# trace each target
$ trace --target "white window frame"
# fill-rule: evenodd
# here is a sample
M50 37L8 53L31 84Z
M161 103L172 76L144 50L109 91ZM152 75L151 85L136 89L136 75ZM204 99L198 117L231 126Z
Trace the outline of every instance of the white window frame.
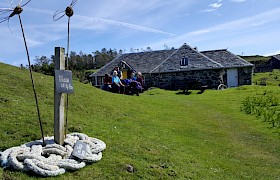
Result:
M185 57L181 57L183 58L180 60L180 66L188 66L188 58L184 56Z

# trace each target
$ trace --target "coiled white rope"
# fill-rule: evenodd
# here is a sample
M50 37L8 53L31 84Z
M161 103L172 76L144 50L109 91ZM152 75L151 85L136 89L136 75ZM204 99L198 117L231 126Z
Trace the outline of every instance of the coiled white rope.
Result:
M63 174L68 170L72 171L80 169L84 167L87 163L91 163L96 162L102 159L102 151L106 149L106 144L102 141L98 139L89 137L87 135L80 133L72 133L67 135L64 142L64 146L59 145L54 143L54 137L46 137L45 140L46 145L47 146L43 147L43 141L39 140L27 143L17 147L13 147L6 150L0 153L0 162L2 167L8 167L13 168L17 170L24 171L31 171L39 175L48 177L49 176L55 176ZM84 149L82 151L81 147L75 147L80 143L82 143ZM77 149L82 152L80 156L76 155L77 153Z

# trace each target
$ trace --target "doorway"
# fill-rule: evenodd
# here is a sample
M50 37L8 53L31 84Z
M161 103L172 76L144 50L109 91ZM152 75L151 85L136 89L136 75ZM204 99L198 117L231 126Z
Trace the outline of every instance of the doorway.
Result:
M227 86L230 87L237 87L238 85L238 71L235 67L235 69L227 69Z

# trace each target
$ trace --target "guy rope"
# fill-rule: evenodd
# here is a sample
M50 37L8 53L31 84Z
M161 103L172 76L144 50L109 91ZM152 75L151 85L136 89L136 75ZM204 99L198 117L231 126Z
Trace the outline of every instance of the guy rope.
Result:
M30 62L30 58L28 49L25 36L22 22L21 17L20 15L23 10L22 7L29 3L31 0L28 1L23 5L21 7L20 3L23 1L21 0L17 6L13 9L5 8L7 9L0 9L0 13L3 14L10 11L13 12L8 16L0 18L0 23L1 23L5 21L9 21L10 18L16 15L18 15L21 28L23 38L26 52L27 54L29 71L30 77L32 84L33 91L36 104L38 118L40 126L41 134L43 142L43 144L45 144L44 137L43 129L42 124L40 113L39 105L36 91L33 77L31 64Z
M57 21L66 15L67 17L68 15L68 23L67 40L67 45L66 62L66 70L69 70L69 58L70 40L70 17L74 14L73 7L78 1L79 0L72 0L70 6L66 7L65 11L56 11L54 15L53 16L53 20L56 21ZM69 102L69 98L67 93L66 98L66 104L65 121L65 137L67 133L68 121L68 116Z
M42 176L57 176L69 171L77 170L83 168L88 163L92 163L101 160L102 156L102 151L106 149L106 144L102 141L98 139L89 137L85 134L77 133L66 134L66 129L65 132L65 137L63 145L57 144L56 145L54 137L48 137L44 138L37 97L35 89L29 55L24 33L23 26L21 21L20 14L22 11L22 7L32 0L30 0L22 6L18 5L15 9L4 9L13 12L8 17L0 18L0 23L10 19L9 18L17 14L19 18L25 45L28 59L30 76L32 81L32 85L36 102L38 115L42 134L42 140L39 140L27 143L17 147L10 148L0 153L0 165L3 167L12 168L16 170L26 171L30 171ZM65 14L56 17L63 12L56 12L52 18L56 21L66 15L68 16L68 35L67 46L66 69L69 69L68 62L69 58L70 30L70 18L73 14L73 10L72 8L78 0L73 0L70 6L69 5L63 13ZM66 125L65 129L67 128L68 95L67 97L66 116ZM0 15L2 15L3 10L0 9Z

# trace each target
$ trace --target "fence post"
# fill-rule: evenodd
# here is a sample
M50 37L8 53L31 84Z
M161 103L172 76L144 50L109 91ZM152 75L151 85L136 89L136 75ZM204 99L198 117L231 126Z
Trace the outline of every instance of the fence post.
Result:
M64 134L64 114L65 94L63 93L58 93L56 87L56 78L54 78L54 137L55 143L62 145L64 142L65 135ZM61 47L55 47L55 51L54 68L56 70L65 70L65 59L64 55L65 49Z

